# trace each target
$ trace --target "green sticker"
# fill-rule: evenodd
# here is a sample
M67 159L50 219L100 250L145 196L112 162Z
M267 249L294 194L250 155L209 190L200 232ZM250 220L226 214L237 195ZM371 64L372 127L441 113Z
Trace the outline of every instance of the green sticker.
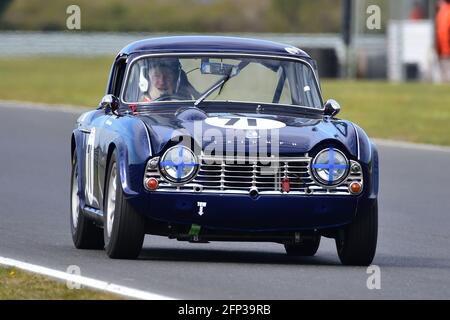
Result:
M191 236L198 236L200 232L201 228L201 226L200 225L192 224L190 229L189 234Z

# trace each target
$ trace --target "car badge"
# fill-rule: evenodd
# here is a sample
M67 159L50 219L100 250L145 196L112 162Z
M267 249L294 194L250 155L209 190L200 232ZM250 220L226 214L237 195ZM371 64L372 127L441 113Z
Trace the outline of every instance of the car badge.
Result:
M246 138L249 139L257 139L259 138L259 134L257 130L247 130L246 133Z

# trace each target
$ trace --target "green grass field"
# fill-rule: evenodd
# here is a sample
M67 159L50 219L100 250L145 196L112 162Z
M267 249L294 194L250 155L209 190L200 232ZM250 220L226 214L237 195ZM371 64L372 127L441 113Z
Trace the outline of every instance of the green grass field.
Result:
M382 138L443 145L450 145L450 86L421 83L394 84L382 82L354 81L350 82L332 81L323 81L323 92L325 99L333 98L340 102L342 110L341 117L351 120L359 125L372 137Z
M21 271L14 268L6 268L0 267L0 300L8 299L9 300L28 299L39 300L97 300L112 300L121 299L123 298L110 294L84 289L68 289L64 283L58 282L39 275L34 274Z
M360 81L333 81L325 80L321 82L325 99L334 98L341 104L342 110L340 117L353 121L365 129L371 137L394 139L415 142L445 145L450 145L450 86L421 83L393 84L382 82ZM30 101L57 104L72 104L92 107L96 106L104 94L109 71L112 61L112 57L93 58L56 58L42 57L29 59L21 58L8 59L4 58L0 59L0 99Z

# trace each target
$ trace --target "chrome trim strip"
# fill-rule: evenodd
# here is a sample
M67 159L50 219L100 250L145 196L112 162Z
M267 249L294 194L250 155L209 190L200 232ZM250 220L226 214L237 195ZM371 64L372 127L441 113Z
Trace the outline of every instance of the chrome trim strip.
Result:
M355 131L357 144L357 160L360 161L360 143L358 131L356 125L352 123L353 126Z
M91 130L89 129L83 128L78 129L83 133L90 134L91 132Z
M331 196L335 195L340 196L344 195L348 196L350 193L343 191L329 192L317 191L314 193L308 194L304 192L298 191L291 191L287 193L280 191L258 191L258 195L282 195L286 196L293 195L308 195L313 196L324 195ZM238 194L249 195L249 192L241 190L225 190L218 192L215 190L207 190L203 189L202 191L193 191L174 189L169 189L159 188L152 192L173 192L196 193L211 193L215 194L219 193L224 194Z

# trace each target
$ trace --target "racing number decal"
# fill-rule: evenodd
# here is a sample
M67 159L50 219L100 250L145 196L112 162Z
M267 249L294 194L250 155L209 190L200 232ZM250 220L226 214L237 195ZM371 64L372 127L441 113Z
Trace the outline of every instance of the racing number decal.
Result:
M270 119L260 118L238 117L213 117L205 119L205 122L210 125L230 129L245 129L243 130L258 129L263 130L278 129L282 128L286 126L285 124L279 121Z
M237 118L232 118L224 124L226 125L224 126L232 126L236 124L236 122L237 122L241 119Z
M257 119L245 118L230 118L225 124L225 126L229 126L233 127L237 122L242 121L247 121L247 126L252 127L257 127Z
M86 150L86 158L85 163L86 175L86 182L85 186L87 203L92 206L94 199L94 195L93 191L94 187L94 157L95 135L95 128L92 128L87 141Z

